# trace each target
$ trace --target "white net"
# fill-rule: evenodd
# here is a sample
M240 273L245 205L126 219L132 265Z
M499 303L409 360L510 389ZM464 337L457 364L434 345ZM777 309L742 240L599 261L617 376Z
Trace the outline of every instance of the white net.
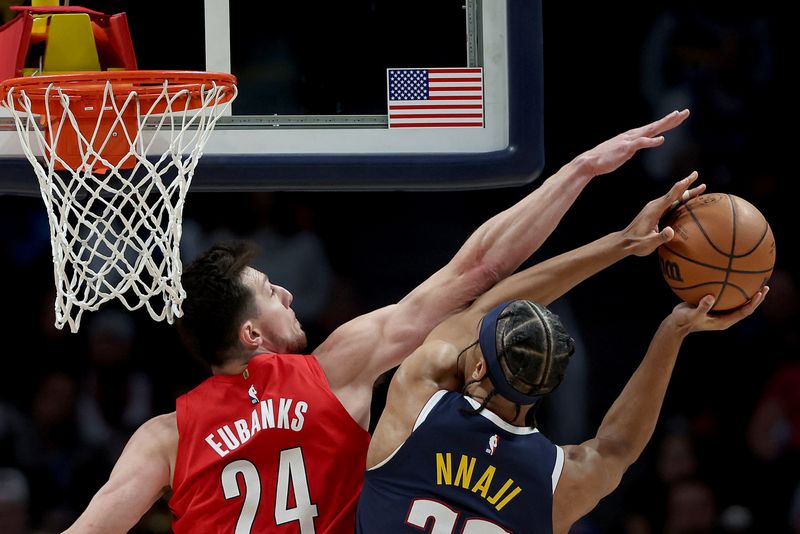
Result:
M97 91L98 110L53 83L45 89L43 113L41 96L33 100L24 89L10 89L3 104L12 111L22 147L37 176L49 220L56 289L56 328L68 324L72 332L78 332L83 311L95 311L105 302L117 298L131 311L145 306L152 319L172 321L182 315L181 305L185 295L181 282L180 246L183 208L187 192L204 147L219 118L223 116L236 94L236 86L208 81L189 87L172 87L165 79L160 89L144 99L132 85L114 87L108 80ZM116 154L110 147L116 143L124 148ZM78 148L72 156L66 155L69 147ZM84 118L91 111L91 121Z

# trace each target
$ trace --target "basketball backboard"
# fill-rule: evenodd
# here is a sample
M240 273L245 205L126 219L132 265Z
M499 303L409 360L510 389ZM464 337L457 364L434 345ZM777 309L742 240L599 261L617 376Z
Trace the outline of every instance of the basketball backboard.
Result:
M127 12L139 69L202 70L233 73L238 78L239 96L210 139L192 183L192 191L327 190L434 190L490 188L530 183L544 168L542 133L542 26L540 1L482 0L373 0L365 2L232 2L225 0L187 0L180 3L124 0L84 0L75 4L107 13ZM387 110L387 69L457 68L473 67L482 69L482 123L480 127L389 128ZM37 195L39 186L22 151L7 111L0 108L0 192Z

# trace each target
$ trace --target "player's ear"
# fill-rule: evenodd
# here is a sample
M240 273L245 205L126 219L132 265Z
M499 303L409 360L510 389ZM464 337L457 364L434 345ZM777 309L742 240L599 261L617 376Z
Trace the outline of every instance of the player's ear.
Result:
M248 320L240 325L239 330L239 341L249 350L256 350L261 342L261 335L260 331L252 321Z
M487 371L487 367L485 359L481 356L476 363L475 367L473 369L471 374L471 378L478 381L482 380L485 376Z

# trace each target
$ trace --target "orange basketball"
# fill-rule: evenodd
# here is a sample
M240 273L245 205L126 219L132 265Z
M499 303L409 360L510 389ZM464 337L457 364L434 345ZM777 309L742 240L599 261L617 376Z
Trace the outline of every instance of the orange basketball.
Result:
M760 211L746 200L730 194L714 193L699 196L684 203L667 216L665 224L673 228L676 234L671 241L660 246L658 254L662 273L670 288L682 299L691 304L697 304L702 297L708 294L714 295L716 300L713 310L718 311L730 310L739 307L755 295L767 282L773 270L776 256L775 241L770 226Z

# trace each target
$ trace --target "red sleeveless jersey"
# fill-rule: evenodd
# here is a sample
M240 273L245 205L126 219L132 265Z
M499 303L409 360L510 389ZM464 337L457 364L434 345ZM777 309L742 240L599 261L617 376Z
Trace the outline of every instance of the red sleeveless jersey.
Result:
M173 530L175 534L204 533L353 534L356 507L364 476L369 434L355 422L332 392L317 359L312 356L264 354L254 357L243 374L213 376L177 400L176 412L179 440L170 507L174 515Z

